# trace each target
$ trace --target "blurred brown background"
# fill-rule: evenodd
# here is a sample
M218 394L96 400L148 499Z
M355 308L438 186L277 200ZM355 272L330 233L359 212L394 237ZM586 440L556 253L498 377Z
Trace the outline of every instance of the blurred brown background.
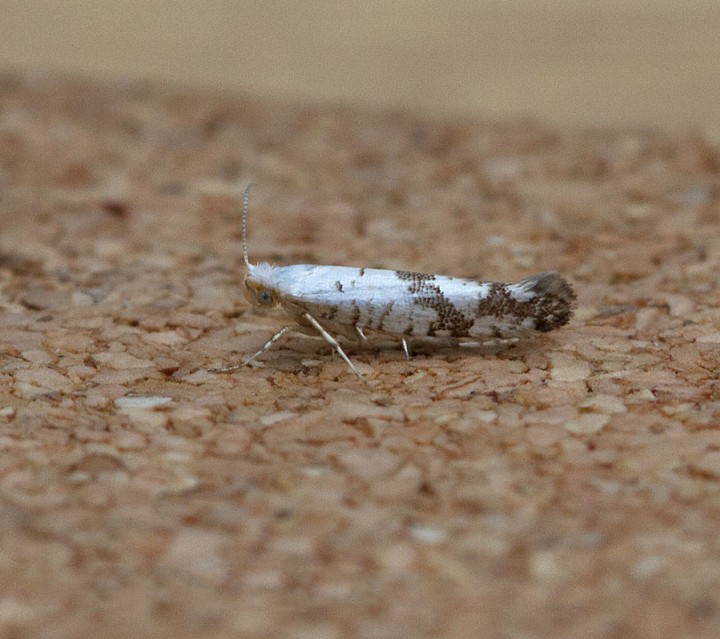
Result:
M594 2L543 0L516 2L493 0L323 2L318 0L299 2L210 0L206 2L155 0L3 0L0 24L0 69L52 68L99 77L145 77L185 84L250 90L261 95L370 104L400 105L441 114L536 115L553 122L599 125L646 124L674 130L696 127L715 140L720 138L717 106L720 102L720 37L720 3L713 1L633 0Z

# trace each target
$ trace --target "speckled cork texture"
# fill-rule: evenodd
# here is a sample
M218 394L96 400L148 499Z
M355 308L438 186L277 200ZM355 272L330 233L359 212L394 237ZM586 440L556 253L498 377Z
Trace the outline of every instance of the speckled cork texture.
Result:
M439 120L408 113L274 103L246 97L128 83L95 83L36 74L0 76L0 637L472 638L477 637L717 637L720 633L720 286L720 152L700 136L641 130L579 130L532 121ZM574 318L565 328L502 349L421 349L407 362L398 344L347 351L366 379L358 380L321 340L294 335L245 369L226 376L207 372L253 352L286 321L281 311L259 314L241 296L240 193L248 180L256 182L249 221L250 257L254 262L339 264L513 281L554 269L572 281L578 297Z

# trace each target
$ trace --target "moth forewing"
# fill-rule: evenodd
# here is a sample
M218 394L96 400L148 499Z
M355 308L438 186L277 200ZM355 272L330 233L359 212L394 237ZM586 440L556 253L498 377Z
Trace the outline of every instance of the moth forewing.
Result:
M253 305L264 307L281 306L294 320L296 329L323 337L338 353L354 373L358 372L334 336L354 341L378 337L399 340L408 356L407 340L411 338L460 342L516 338L539 332L545 332L564 326L570 319L575 295L569 283L556 272L541 273L513 284L509 284L403 271L335 266L305 265L275 266L265 263L253 265L248 260L246 233L248 202L251 185L246 188L243 200L242 237L246 274L243 293ZM284 327L269 339L261 349L242 363L248 363L264 353L290 329L290 325ZM237 370L238 365L220 371Z
M487 339L505 339L524 336L533 332L544 332L565 324L569 318L573 294L566 282L556 273L544 273L514 285L400 271L302 265L289 267L292 282L298 282L283 288L280 303L294 318L308 312L332 333L351 339L375 336L400 338Z

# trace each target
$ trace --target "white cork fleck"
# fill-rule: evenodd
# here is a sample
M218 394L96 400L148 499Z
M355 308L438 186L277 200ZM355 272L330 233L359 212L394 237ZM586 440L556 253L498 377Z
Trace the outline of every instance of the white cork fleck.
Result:
M564 428L568 431L574 434L583 435L594 434L600 432L609 421L610 415L595 413L580 414L578 417L563 424Z
M126 396L116 399L114 402L118 408L126 410L149 410L169 404L174 400L170 397L164 396Z

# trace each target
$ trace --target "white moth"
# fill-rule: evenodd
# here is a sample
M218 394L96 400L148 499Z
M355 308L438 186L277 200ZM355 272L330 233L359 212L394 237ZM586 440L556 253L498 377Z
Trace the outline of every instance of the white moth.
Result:
M335 337L356 341L377 337L396 338L409 358L408 339L415 338L455 343L517 338L558 328L569 322L575 295L569 283L555 272L544 272L513 284L507 284L401 271L335 266L309 265L274 266L267 263L251 264L248 258L246 232L249 195L252 184L244 190L242 218L243 257L247 271L244 283L244 295L253 305L267 308L279 305L292 317L296 325L286 325L271 337L260 350L238 365L214 370L214 372L231 372L249 363L266 352L291 328L323 338L332 346L355 374L360 375Z

